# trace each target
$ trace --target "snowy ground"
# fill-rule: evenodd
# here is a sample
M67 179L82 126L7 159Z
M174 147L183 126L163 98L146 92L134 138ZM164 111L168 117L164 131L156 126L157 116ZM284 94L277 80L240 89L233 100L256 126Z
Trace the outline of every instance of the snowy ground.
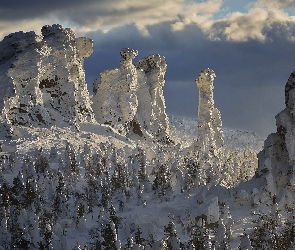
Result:
M76 186L76 190L82 190L87 180L83 160L86 148L90 150L92 154L101 150L102 145L112 145L119 153L121 149L124 155L132 155L135 148L139 145L147 151L147 173L149 173L149 184L144 187L146 191L142 191L139 199L138 191L135 187L126 201L123 211L119 209L119 193L112 197L112 202L122 222L119 226L118 237L124 246L130 234L135 234L137 227L141 229L143 238L147 239L152 233L156 240L161 240L164 236L164 228L171 220L175 223L178 236L183 243L188 240L187 226L194 221L196 217L204 215L214 222L218 221L220 204L225 203L230 207L233 222L230 249L237 249L240 241L239 237L244 231L249 232L252 226L251 208L241 205L232 199L231 191L221 186L213 186L210 190L206 186L182 192L176 177L169 194L159 198L152 189L151 185L155 179L152 164L153 158L160 157L165 162L165 157L169 158L168 154L157 155L157 147L153 146L149 140L143 141L130 140L120 135L109 127L104 125L84 123L80 125L79 131L74 128L65 127L37 128L31 128L17 127L13 140L2 140L2 154L13 154L17 156L14 171L6 170L3 176L11 183L21 169L23 160L28 156L32 157L42 147L42 153L49 159L53 147L60 154L66 150L66 145L70 144L74 149L80 168L80 172ZM78 244L82 246L90 241L89 236L89 230L95 226L101 212L99 207L95 207L93 211L85 214L86 224L82 227L76 227L71 217L61 220L62 227L66 234L69 250ZM224 129L227 146L233 148L238 147L258 150L261 145L261 139L252 133ZM195 138L195 124L191 120L172 117L171 135L177 140L188 143ZM50 162L53 173L61 169L57 162ZM69 211L75 210L75 202L69 202ZM170 148L175 151L178 146L174 146ZM180 172L175 171L173 179ZM186 166L178 166L179 170ZM109 173L113 173L112 168Z

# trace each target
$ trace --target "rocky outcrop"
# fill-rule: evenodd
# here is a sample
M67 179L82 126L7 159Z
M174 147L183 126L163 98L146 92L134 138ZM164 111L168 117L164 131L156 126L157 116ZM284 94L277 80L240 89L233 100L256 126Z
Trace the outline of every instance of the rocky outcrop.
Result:
M36 35L34 32L19 32L8 35L0 43L0 84L1 88L0 95L0 108L2 119L6 120L13 125L37 126L60 125L76 125L80 122L93 121L94 117L88 92L86 87L85 74L83 67L84 62L84 58L89 56L92 52L92 40L87 38L77 38L72 30L59 25L43 26L41 36Z
M152 55L138 61L135 65L137 69L138 73L138 78L139 88L137 93L138 97L138 107L136 115L136 119L143 128L154 137L163 142L167 143L171 142L169 134L169 121L165 109L166 111L165 101L163 93L163 87L165 83L165 75L167 66L165 57L160 55Z
M286 108L277 115L276 118L277 132L269 135L264 144L264 149L258 154L259 164L255 177L264 180L265 187L264 189L272 198L277 197L281 189L288 190L294 192L295 190L295 139L294 135L295 127L295 118L294 114L295 106L295 71L290 76L285 87L285 100Z
M138 86L137 77L137 71L135 67L132 63L132 61L138 53L136 50L126 48L119 51L122 59L118 68L107 70L101 73L99 78L95 79L93 86L93 90L94 94L92 99L93 101L93 109L98 122L108 124L118 130L121 134L126 135L130 130L131 126L135 123L134 118L137 111L138 102L137 93Z
M206 151L215 150L220 148L224 145L222 126L221 115L218 109L214 107L213 91L214 89L214 79L216 76L214 71L210 69L206 69L201 71L198 78L196 80L197 86L199 89L199 100L197 125L198 129L197 145L199 146L202 151Z
M108 124L115 128L123 135L129 135L136 134L142 137L153 136L158 141L166 143L171 142L169 135L169 125L167 116L165 112L165 102L162 88L165 82L164 77L167 67L165 57L158 55L152 55L142 59L133 66L132 61L138 53L137 51L129 48L123 48L120 52L122 59L118 68L107 70L101 73L99 78L96 79L93 84L93 108L98 122Z

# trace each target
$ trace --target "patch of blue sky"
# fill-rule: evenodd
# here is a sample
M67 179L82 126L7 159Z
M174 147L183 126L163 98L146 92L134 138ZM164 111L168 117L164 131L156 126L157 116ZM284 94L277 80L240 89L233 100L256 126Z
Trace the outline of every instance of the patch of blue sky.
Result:
M252 1L234 0L223 0L223 3L221 7L220 11L214 14L214 19L221 19L229 15L234 12L236 12L247 13L249 9L253 7L256 2L257 1ZM209 0L186 0L185 3L185 4L189 5L195 3L207 2Z
M247 13L254 5L256 1L245 1L247 2L240 0L223 0L223 4L220 11L214 15L214 19L221 19L235 12Z
M288 14L290 16L295 16L295 7L291 8L285 10Z

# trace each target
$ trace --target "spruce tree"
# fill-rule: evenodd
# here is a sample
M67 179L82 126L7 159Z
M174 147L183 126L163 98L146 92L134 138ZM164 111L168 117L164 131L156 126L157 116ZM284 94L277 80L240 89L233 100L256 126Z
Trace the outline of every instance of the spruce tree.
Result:
M135 243L138 245L145 246L145 239L141 237L142 233L141 228L140 230L140 226L138 226L137 231L135 233Z
M170 173L168 169L162 164L161 164L155 174L155 178L153 182L152 188L158 195L158 197L161 197L165 195L171 191L172 189L170 182Z
M116 245L117 241L117 237L115 225L111 220L107 220L103 225L102 223L102 232L101 234L103 239L102 242L102 246L103 246L105 250L115 250L117 249Z
M193 224L191 230L190 234L189 243L190 245L195 247L195 249L203 250L208 249L209 243L209 234L208 230L205 226L204 220L201 217L198 222Z
M36 173L44 173L45 170L49 168L49 163L47 159L42 153L42 149L41 147L36 156L35 164L35 167Z

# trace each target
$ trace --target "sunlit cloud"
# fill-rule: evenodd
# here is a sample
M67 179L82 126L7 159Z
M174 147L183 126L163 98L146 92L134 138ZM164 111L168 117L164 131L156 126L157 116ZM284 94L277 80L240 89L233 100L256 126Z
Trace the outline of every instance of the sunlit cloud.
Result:
M221 20L214 23L212 31L210 35L212 37L220 37L224 36L226 40L233 41L245 42L249 40L256 40L264 42L271 38L269 35L274 28L280 27L281 31L286 31L285 35L290 36L295 25L295 16L290 16L285 12L281 10L277 9L251 8L247 14L237 12L233 13L226 18Z

